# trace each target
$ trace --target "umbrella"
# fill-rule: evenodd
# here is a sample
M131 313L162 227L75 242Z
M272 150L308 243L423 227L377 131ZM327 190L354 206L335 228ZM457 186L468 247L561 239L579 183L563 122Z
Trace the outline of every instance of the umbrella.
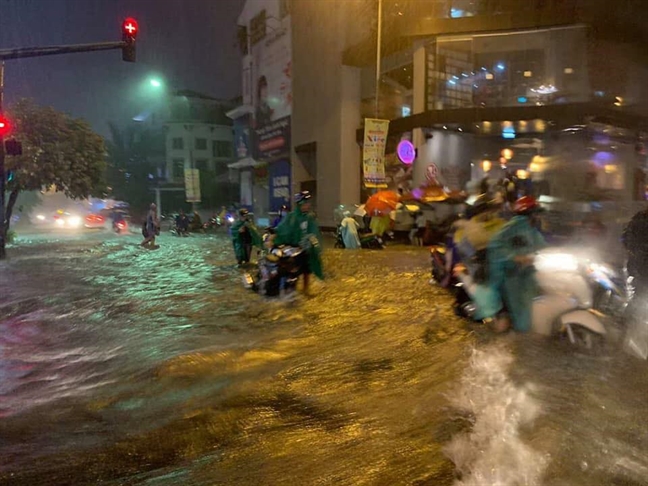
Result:
M380 191L370 197L367 201L364 208L367 213L373 216L376 215L388 215L391 211L395 210L400 198L398 194L392 191Z

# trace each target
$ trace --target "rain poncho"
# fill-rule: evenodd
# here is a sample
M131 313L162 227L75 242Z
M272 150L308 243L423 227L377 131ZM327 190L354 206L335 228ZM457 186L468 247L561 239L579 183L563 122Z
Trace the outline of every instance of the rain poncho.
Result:
M274 241L276 245L282 245L299 246L305 249L308 254L308 260L310 271L319 278L323 279L323 270L321 260L321 235L318 224L312 214L303 212L299 206L294 210L288 214L275 230L276 236Z
M386 216L373 216L371 219L370 228L373 234L380 236L383 236L389 229L391 224L391 220L389 216L385 215Z
M347 215L342 221L340 225L341 226L342 238L346 249L357 249L361 248L361 244L358 232L359 225L355 219Z
M252 222L239 219L232 224L231 233L235 255L238 262L248 262L250 256L248 253L251 247L262 248L262 239L256 227ZM240 230L245 224L248 230L244 232L240 232Z
M515 262L515 257L534 254L545 246L545 242L540 232L531 225L529 216L515 216L506 224L498 234L493 237L488 246L489 278L490 285L501 293L510 312L515 330L525 332L531 330L532 320L532 302L537 293L537 288L533 265L523 266Z

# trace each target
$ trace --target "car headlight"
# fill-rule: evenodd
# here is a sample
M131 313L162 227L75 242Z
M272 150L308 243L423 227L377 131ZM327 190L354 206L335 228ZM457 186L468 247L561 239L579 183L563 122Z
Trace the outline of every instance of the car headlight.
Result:
M68 224L73 227L78 227L80 226L82 222L80 217L79 217L73 216L75 217L70 217L68 220Z
M44 215L40 214L35 217L40 221L44 221L46 219Z
M59 218L60 219L56 219L55 224L59 226L63 226L65 223L65 221L64 220Z

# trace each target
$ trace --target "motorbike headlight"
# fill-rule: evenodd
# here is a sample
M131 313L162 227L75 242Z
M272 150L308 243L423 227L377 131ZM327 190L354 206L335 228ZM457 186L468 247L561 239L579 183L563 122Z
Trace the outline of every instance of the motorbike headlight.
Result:
M55 224L58 226L62 226L66 223L65 222L64 220L59 218L58 220L57 218Z
M40 214L35 217L40 221L44 221L46 219L44 215Z
M538 270L550 272L567 271L576 271L579 266L578 259L571 254L563 253L547 253L536 256L534 264Z

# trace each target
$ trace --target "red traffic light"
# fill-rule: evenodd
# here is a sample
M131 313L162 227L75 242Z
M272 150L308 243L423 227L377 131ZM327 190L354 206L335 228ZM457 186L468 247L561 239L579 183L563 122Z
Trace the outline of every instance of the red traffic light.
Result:
M135 39L139 30L137 21L133 18L128 17L124 20L122 24L122 32L124 36L130 38Z
M0 117L0 136L5 136L9 134L11 130L11 125L9 121L5 118L1 116Z

